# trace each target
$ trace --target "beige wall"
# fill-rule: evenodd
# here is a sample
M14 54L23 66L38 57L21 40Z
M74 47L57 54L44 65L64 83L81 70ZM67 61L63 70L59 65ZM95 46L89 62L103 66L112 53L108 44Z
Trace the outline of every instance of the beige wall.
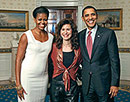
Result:
M130 16L130 0L84 0L84 6L88 5L92 5L96 7L98 9L107 9L118 8L122 8L123 10L123 29L121 30L117 30L116 33L118 41L119 47L120 48L130 48ZM22 10L29 11L29 29L33 28L34 27L34 23L32 17L32 11L36 6L36 1L39 1L37 0L0 0L0 10ZM129 59L130 61L130 53L120 53L121 65L121 79L128 80L130 80L130 73L129 75L130 70L129 65L130 67ZM12 40L12 34L15 32L0 32L0 49L3 48L11 48L11 43L10 43ZM17 32L19 35L23 32Z
M29 28L35 27L34 26L34 25L32 17L32 11L36 6L36 0L0 0L0 10L16 10L29 11ZM11 48L11 43L10 43L12 39L12 34L15 32L0 32L0 48ZM23 32L18 32L16 33L20 34Z
M130 0L84 0L84 6L88 5L92 5L96 7L98 9L106 9L119 8L123 8L123 30L117 30L116 33L118 40L119 48L130 48L130 30L129 32L130 26ZM34 27L34 25L32 17L32 11L36 6L36 0L10 0L12 1L8 0L0 0L1 4L0 2L0 9L3 10L22 10L29 11L29 27L30 29ZM10 42L12 39L12 34L15 32L0 32L0 48L10 48L11 46ZM23 32L18 32L16 33L20 34Z
M92 5L96 7L98 9L107 9L122 8L123 10L123 30L117 30L116 33L118 41L119 47L120 48L130 48L130 0L84 0L84 6L88 5Z

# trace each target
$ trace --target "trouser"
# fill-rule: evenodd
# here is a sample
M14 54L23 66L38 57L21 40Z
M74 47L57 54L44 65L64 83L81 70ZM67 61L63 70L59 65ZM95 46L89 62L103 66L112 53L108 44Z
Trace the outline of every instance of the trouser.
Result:
M50 91L51 93L50 98L51 96L51 102L78 102L79 94L79 88L76 82L74 81L70 83L70 90L69 91L65 91L64 82L62 81L58 81L54 79L52 79Z
M110 98L109 92L107 92L101 95L102 94L96 93L96 91L94 85L94 84L91 80L90 84L89 91L87 95L83 95L83 102L114 102L114 98Z

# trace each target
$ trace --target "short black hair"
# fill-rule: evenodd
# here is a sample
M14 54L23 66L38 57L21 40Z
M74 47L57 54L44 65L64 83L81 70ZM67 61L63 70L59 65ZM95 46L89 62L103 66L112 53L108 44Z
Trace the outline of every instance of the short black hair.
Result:
M91 6L87 6L83 8L85 9L82 10L82 18L84 14L84 12L86 9L90 9L90 8L94 9L94 10L96 13L97 15L97 9L95 7Z
M42 6L35 8L33 12L33 17L36 18L38 13L43 13L47 14L47 19L49 16L49 10L46 8Z

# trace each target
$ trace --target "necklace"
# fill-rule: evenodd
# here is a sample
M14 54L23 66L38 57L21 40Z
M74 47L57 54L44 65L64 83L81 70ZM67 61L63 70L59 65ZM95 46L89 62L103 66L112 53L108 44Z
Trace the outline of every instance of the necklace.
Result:
M72 47L71 43L67 43L69 44L63 44L63 46L62 51L67 52L72 51Z
M34 33L38 35L42 34L40 33L42 32L39 32L35 30L34 29Z
M71 47L71 44L66 45L68 44L63 44L64 47Z
M72 46L71 43L67 43L69 44L63 44L63 51L68 51L72 50Z
M34 31L33 29L35 39L41 42L47 41L48 39L47 32L43 31L44 32L40 31L39 33L36 29Z
M35 29L33 30L35 34L40 35L42 34L45 35L47 34L47 32L43 30L44 31L38 31Z

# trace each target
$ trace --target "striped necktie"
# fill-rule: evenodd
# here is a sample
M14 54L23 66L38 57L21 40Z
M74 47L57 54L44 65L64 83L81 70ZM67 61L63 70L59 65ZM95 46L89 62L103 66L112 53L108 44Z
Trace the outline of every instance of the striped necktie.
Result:
M87 49L90 60L91 59L92 47L92 40L91 33L93 32L89 31L88 33L87 42Z

